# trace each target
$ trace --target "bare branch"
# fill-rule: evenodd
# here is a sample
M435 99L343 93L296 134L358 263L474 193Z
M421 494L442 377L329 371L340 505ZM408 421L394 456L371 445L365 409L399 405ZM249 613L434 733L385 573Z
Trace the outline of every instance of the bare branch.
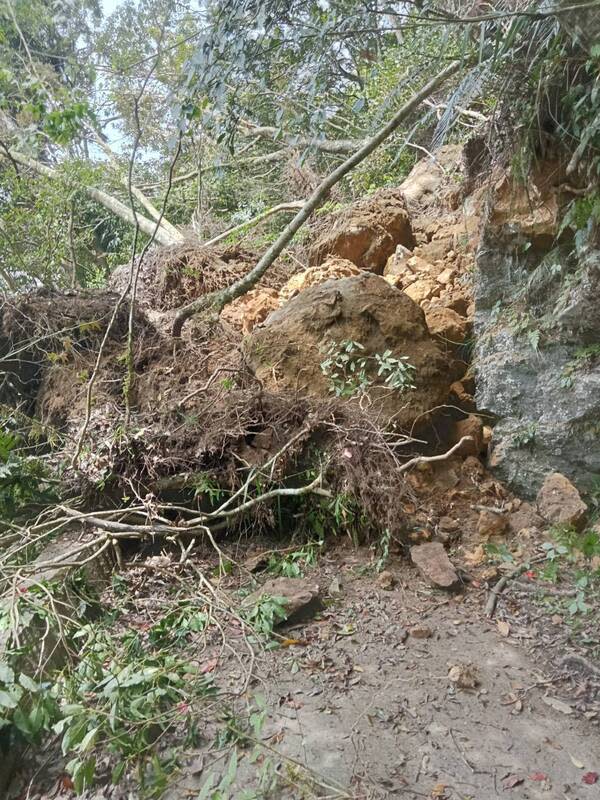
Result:
M302 208L305 201L294 201L279 204L259 214L253 218L231 228L227 230L207 241L202 243L206 247L214 245L230 236L234 235L258 224L268 218L278 213L296 211Z

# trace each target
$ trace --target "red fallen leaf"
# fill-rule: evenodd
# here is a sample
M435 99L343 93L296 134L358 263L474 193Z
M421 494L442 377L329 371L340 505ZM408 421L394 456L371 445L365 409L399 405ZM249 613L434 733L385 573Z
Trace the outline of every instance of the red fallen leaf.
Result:
M519 775L509 774L503 779L502 784L504 789L511 789L523 783L524 783L524 778L517 776Z
M530 579L534 579L536 576L536 575L535 571L531 570L529 570L524 573L526 577Z
M60 787L64 790L73 791L74 789L74 785L69 775L63 775L59 780Z
M200 668L200 674L204 674L212 672L216 667L218 663L218 658L213 658L203 664Z
M591 785L596 784L599 778L599 773L590 771L586 773L582 776L582 781L584 784Z
M532 774L528 777L533 781L537 781L542 782L546 780L547 780L547 775L543 773L539 772L536 772Z

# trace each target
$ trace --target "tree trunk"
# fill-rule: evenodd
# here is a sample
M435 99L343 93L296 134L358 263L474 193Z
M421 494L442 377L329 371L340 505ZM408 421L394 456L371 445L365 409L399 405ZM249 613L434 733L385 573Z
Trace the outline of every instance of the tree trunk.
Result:
M320 204L335 184L369 155L396 130L400 124L419 104L433 93L448 77L457 72L461 65L460 61L454 61L437 75L407 101L384 127L324 179L252 270L244 277L223 290L211 293L195 300L180 309L174 321L172 332L174 337L180 337L183 326L188 319L200 311L211 308L218 312L227 304L253 287L277 258L295 234Z
M131 208L102 190L89 186L83 186L85 190L90 197L120 218L130 224L135 225L135 218ZM155 239L162 245L169 246L183 240L183 235L178 232L177 238L162 225L157 226L156 222L137 213L139 228L147 235L151 237L157 227ZM11 148L7 153L15 162L51 179L55 179L57 175L54 169ZM7 157L4 151L0 150L0 157Z

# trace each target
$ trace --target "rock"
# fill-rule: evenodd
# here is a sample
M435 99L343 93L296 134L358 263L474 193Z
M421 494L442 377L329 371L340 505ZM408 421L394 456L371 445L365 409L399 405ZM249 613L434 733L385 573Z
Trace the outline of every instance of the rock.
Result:
M475 366L477 373L477 407L493 414L498 420L494 429L494 472L521 494L533 500L547 473L559 471L581 489L589 487L591 476L600 472L600 361L592 358L584 368L577 355L590 342L600 342L600 316L597 303L600 296L600 249L591 231L581 231L574 242L557 242L559 220L564 217L564 209L557 207L558 187L564 178L557 164L543 161L525 188L501 183L491 201L490 216L484 226L475 269ZM510 298L526 294L530 322L529 333L541 332L540 352L533 351L527 333L518 333L503 310L510 308ZM565 385L565 376L576 363L571 386ZM561 266L558 270L548 270L549 263Z
M426 312L426 319L429 330L432 335L439 336L452 344L459 345L463 344L466 338L469 326L468 321L451 308L436 306ZM410 294L409 290L405 290L407 294Z
M415 254L420 256L431 263L438 261L444 261L447 253L453 246L453 237L436 239L421 245L417 248L415 248Z
M322 398L331 398L333 386L331 376L320 367L326 357L325 352L331 344L350 340L360 343L364 348L363 354L368 357L390 350L393 357L406 357L408 362L415 367L414 389L398 393L383 388L377 381L376 370L371 370L373 385L368 390L369 412L393 418L399 427L409 427L416 420L427 422L420 416L446 401L451 377L448 373L447 360L428 332L422 310L403 293L391 287L383 278L367 273L331 281L308 288L270 315L266 323L256 328L243 344L248 363L267 391L300 393Z
M310 268L292 276L279 292L279 305L283 305L300 292L314 285L318 285L328 280L360 274L360 269L349 260L333 256L329 256L320 266Z
M411 637L417 639L424 639L431 638L433 634L432 630L428 627L424 625L417 625L410 627L408 632Z
M544 520L530 503L524 502L517 509L509 514L508 522L511 532L518 533L527 529L532 529L541 530L544 526Z
M486 510L482 510L479 515L477 529L478 535L483 538L488 539L496 536L500 536L506 533L508 526L507 518L504 514Z
M394 253L388 258L385 266L383 272L384 277L391 276L399 276L405 274L408 268L407 263L408 260L411 256L411 251L402 245L397 245Z
M408 202L412 204L428 205L436 201L445 182L448 172L456 171L462 159L462 145L446 145L436 150L435 158L426 158L419 161L413 168L400 187Z
M581 498L579 493L575 486L561 473L556 472L547 475L537 495L537 507L539 513L548 523L578 526L582 523L587 513L588 508Z
M451 309L461 316L472 320L472 313L469 313L470 303L470 298L466 295L459 293L454 293L449 297L447 301L443 303L444 306Z
M459 582L458 576L442 544L437 541L413 546L410 549L411 559L421 573L430 583L441 588L448 589L455 588Z
M387 591L392 590L395 583L395 579L391 572L387 570L383 570L377 577L377 585L382 589Z
M470 436L472 441L464 443L460 450L461 455L479 456L483 448L483 425L480 418L472 413L465 418L454 423L453 440L457 443L465 436Z
M475 456L467 456L464 461L461 467L461 473L475 481L479 481L483 479L485 475L485 468L479 459Z
M416 303L418 304L432 297L437 293L439 293L439 286L431 279L427 278L423 278L417 280L404 289L405 293Z
M330 216L324 223L328 226L311 248L309 254L309 263L313 265L321 263L327 255L335 255L350 261L360 268L381 274L389 257L393 254L398 243L411 250L415 244L404 197L398 189L382 189L368 197L355 203L341 212Z
M246 294L234 300L223 309L222 318L232 326L242 331L245 336L252 331L255 326L263 322L272 311L279 307L279 293L274 289L253 289Z
M414 255L407 259L406 264L409 271L416 274L421 273L430 274L433 269L433 265L428 261L418 256Z
M437 277L436 279L440 284L446 285L452 283L456 274L456 270L447 266Z
M267 595L274 598L282 598L285 602L286 621L294 621L311 615L321 609L322 605L319 596L319 586L309 582L303 578L290 578L283 577L268 580L261 586L245 598L242 603L242 607L251 607L257 603L263 595Z
M460 663L451 666L448 673L448 679L462 689L475 689L480 683L477 667L469 663Z

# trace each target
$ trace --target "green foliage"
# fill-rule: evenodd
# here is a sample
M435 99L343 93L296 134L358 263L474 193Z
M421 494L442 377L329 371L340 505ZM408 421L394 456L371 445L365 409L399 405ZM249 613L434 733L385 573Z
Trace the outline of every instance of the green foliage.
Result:
M210 618L206 611L205 606L199 606L190 601L179 601L149 630L148 637L151 644L158 647L175 646L183 645L191 634L203 631L209 623Z
M43 461L33 456L25 456L21 454L20 448L23 443L20 436L5 429L0 429L0 519L11 520L20 513L25 511L33 505L44 504L56 499L55 489L46 481L50 477Z
M581 533L568 526L557 526L551 531L552 539L541 546L545 553L545 563L540 575L544 579L555 583L560 578L574 587L573 597L566 602L566 609L570 615L587 614L592 610L591 599L597 602L600 597L600 568L594 567L592 559L600 559L600 534L594 530L585 530Z
M270 639L277 624L283 622L287 617L286 608L287 600L282 597L274 597L268 594L262 594L252 606L242 609L242 615L244 619L253 630L260 636L266 639Z
M560 384L562 389L571 389L574 387L577 374L583 370L589 368L597 362L600 358L600 344L593 344L577 348L573 358L567 362L561 374L561 379Z
M302 577L306 568L316 564L319 554L323 546L323 540L316 542L311 542L299 549L281 556L274 552L269 558L267 569L273 575L295 578Z
M516 433L512 437L513 444L518 448L522 448L533 449L537 436L537 423L532 422Z
M323 373L329 378L331 391L338 397L349 398L359 398L371 388L378 385L401 392L416 388L413 382L416 368L408 362L408 357L394 358L391 350L371 356L364 355L364 346L358 342L346 340L338 343L332 341L325 352L326 357L320 366ZM369 372L376 371L376 377L371 377ZM384 378L380 385L377 378Z
M38 742L46 734L59 735L63 755L71 757L66 767L78 793L94 784L98 759L105 753L110 754L113 766L112 779L115 784L133 772L144 796L158 796L165 788L168 776L174 765L172 760L161 758L155 744L168 728L187 720L192 704L215 693L211 677L202 673L197 665L180 656L177 650L185 645L188 635L204 628L206 619L196 607L184 602L173 609L149 631L147 643L137 631L117 631L110 615L103 621L80 623L73 619L58 622L54 609L56 600L47 602L56 590L50 585L35 598L31 589L18 600L21 637L26 627L35 629L41 622L50 636L67 634L74 647L75 661L40 684L15 666L24 662L31 643L9 651L6 660L0 664L0 727L12 727L30 742ZM0 620L0 627L6 627L11 620L6 612Z

